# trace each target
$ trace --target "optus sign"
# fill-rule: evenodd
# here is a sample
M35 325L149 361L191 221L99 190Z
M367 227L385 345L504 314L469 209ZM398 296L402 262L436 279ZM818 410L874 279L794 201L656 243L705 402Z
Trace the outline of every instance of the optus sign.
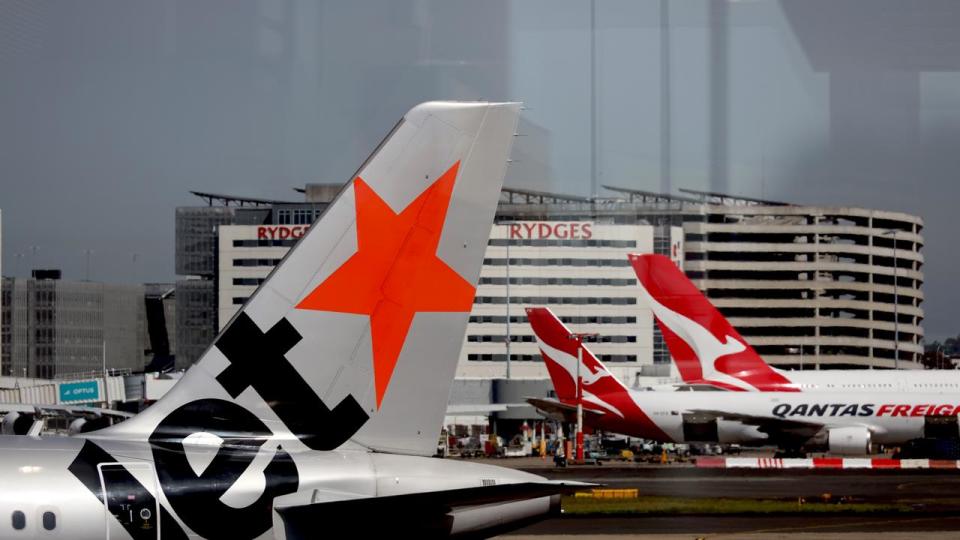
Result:
M59 383L59 399L61 403L100 401L99 394L99 386L97 381L90 380L84 381L64 383Z
M586 240L592 238L593 222L523 222L508 224L508 239L559 239L563 240L578 239Z
M296 226L258 226L257 231L257 238L263 240L274 240L297 239L301 238L309 228L309 225L300 225Z

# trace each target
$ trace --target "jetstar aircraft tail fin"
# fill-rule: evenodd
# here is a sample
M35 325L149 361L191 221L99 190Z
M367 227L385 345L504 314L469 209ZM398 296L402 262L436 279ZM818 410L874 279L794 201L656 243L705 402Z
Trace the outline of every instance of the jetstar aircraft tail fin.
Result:
M548 307L532 307L526 309L526 313L537 340L540 351L546 365L558 398L565 403L576 401L576 380L578 356L578 342L571 338L571 332L565 325ZM595 356L585 344L582 353L582 362L580 366L580 373L586 393L590 393L595 383L601 379L607 379L606 384L616 389L626 391L626 387Z
M630 255L630 260L638 278L642 297L651 308L670 352L684 381L689 384L708 385L729 390L750 391L793 391L798 389L784 375L767 364L713 305L696 287L672 260L661 254Z
M372 154L327 209L224 328L200 360L164 398L133 419L89 437L156 438L159 431L208 432L225 439L224 430L251 431L238 422L207 420L248 416L247 425L265 425L286 450L330 450L350 441L375 451L432 455L445 411L518 120L520 103L430 102L411 109Z

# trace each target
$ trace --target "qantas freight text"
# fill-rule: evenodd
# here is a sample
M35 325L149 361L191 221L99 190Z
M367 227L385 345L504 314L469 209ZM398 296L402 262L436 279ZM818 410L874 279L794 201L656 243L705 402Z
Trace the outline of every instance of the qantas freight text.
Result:
M804 403L795 405L784 403L775 406L772 410L773 415L782 418L800 416L804 417L845 416L889 416L896 417L955 416L960 414L960 405L944 404L883 404L878 407L871 403L816 403L808 404Z

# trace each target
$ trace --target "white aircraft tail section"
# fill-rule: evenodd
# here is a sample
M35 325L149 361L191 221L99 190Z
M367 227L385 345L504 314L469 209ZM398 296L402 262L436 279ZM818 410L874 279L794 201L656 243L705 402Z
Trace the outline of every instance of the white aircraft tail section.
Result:
M172 435L205 432L225 439L232 435L282 441L285 449L331 450L351 441L378 451L426 455L433 454L452 382L517 123L519 103L425 103L410 110L308 232L288 254L218 336L212 346L166 397L137 417L89 437L148 437L153 441L170 440Z

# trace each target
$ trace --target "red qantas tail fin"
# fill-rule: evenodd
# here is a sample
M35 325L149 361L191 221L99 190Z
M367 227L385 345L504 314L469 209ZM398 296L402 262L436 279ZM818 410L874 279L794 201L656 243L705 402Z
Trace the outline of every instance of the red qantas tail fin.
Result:
M791 391L797 389L783 375L769 366L686 276L670 258L660 255L629 255L639 281L641 294L651 308L671 354L684 381L689 384L705 384L729 390L750 391Z
M585 345L582 349L582 363L579 370L582 381L582 402L584 409L601 415L600 428L622 433L633 433L644 437L667 441L671 440L638 405L631 395L631 391L595 357ZM571 338L571 332L549 308L537 307L526 309L527 317L536 336L541 353L547 367L559 400L567 405L576 403L577 341Z
M540 350L558 397L562 401L572 401L576 399L577 341L571 338L571 332L549 308L535 307L526 309L528 319L536 336ZM583 380L585 393L590 393L592 388L602 377L609 380L602 385L607 389L625 390L622 384L593 354L585 345L582 354L583 362L580 367L580 375Z

